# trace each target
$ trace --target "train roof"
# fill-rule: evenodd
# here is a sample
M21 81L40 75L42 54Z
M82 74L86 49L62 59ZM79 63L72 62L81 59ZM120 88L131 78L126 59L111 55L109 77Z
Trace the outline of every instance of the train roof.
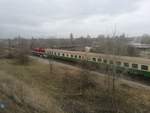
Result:
M106 55L108 54L95 53L87 52L76 51L72 51L57 49L48 49L46 50L50 50L57 51L67 53L76 54L85 55L95 57L99 57L100 59L100 57L108 59L117 60L115 61L119 61L123 62L121 61L127 62L138 63L143 64L150 65L150 59L143 58L137 57L122 56L110 55L111 54Z

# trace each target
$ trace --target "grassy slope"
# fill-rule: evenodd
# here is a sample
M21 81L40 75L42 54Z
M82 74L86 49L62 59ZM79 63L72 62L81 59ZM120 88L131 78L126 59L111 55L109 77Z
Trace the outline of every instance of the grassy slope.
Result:
M11 81L16 81L18 85L26 87L24 88L28 90L22 91L25 92L24 96L29 98L27 100L25 97L25 103L30 103L33 108L41 109L41 113L43 109L39 107L44 107L45 112L60 113L58 112L62 113L62 111L58 109L61 107L57 107L55 106L60 106L63 104L64 100L60 98L64 98L64 92L62 92L61 87L60 89L62 79L65 75L72 76L76 76L80 73L77 70L69 69L68 68L53 64L53 73L50 73L49 66L49 65L39 63L34 61L32 64L25 66L18 65L14 64L14 62L10 60L2 59L4 60L0 60L0 80L2 81L8 79ZM149 108L150 104L150 91L148 91L144 89L138 88L134 88L130 87L126 84L120 84L119 88L124 91L128 93L131 97L130 96L129 103L137 104L136 105L137 107L146 113L148 113ZM76 98L72 97L74 98L67 98L81 103L89 109L93 107L90 103L92 100L89 99L89 97L83 98ZM94 102L93 102L94 107L99 104ZM100 90L98 90L94 93L96 93L100 94ZM2 94L0 94L0 97L3 97ZM103 80L99 83L104 82ZM134 101L132 103L131 99L132 100ZM17 109L16 107L13 109Z
M3 89L9 89L9 93L13 92L17 92L17 94L12 93L13 96L17 95L19 99L19 101L21 100L23 96L27 97L27 100L25 97L25 101L30 104L34 108L30 109L26 109L25 111L24 105L23 107L22 105L20 109L24 109L24 112L26 112L30 110L33 112L37 112L38 111L41 113L45 112L52 113L62 113L62 111L54 105L56 104L54 99L51 98L51 95L54 95L55 91L52 91L56 89L52 87L54 86L48 83L51 83L51 79L49 79L49 76L45 76L49 74L47 66L42 64L34 63L30 65L26 66L23 66L14 64L14 62L10 60L8 60L2 59L4 60L0 60L0 81L0 86L4 86L2 85L6 83L7 87ZM16 107L14 109L17 111L14 113L18 113L19 112ZM22 94L18 94L18 92L22 92L24 93ZM8 98L9 96L10 95L5 96ZM40 69L44 69L40 71L39 71ZM4 92L8 92L6 91L4 90ZM43 109L40 108L43 107ZM10 87L11 86L13 87ZM11 90L12 89L14 90ZM22 90L23 88L23 91ZM13 99L12 100L13 102Z

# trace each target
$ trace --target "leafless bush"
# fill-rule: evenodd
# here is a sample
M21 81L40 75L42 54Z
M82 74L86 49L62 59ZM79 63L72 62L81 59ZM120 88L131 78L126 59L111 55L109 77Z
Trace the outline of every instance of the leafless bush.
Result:
M64 101L63 104L64 102L63 110L67 113L90 113L88 108L86 107L87 106L78 101L67 99L69 100Z
M67 112L68 113L88 113L88 112L90 113L88 107L86 105L79 101L76 100L80 99L78 100L82 99L86 99L88 97L89 91L94 90L96 90L96 85L97 85L93 78L91 76L90 78L90 73L87 71L83 70L82 72L81 70L77 76L68 75L70 74L66 73L66 76L63 77L62 80L61 86L63 95L61 96L63 97L62 100L63 107L62 105L63 110ZM91 98L90 96L89 98Z
M68 93L72 92L72 93L76 95L76 94L79 95L84 95L84 92L89 89L94 88L96 88L96 82L90 77L89 72L88 72L84 70L84 71L79 72L79 75L75 76L77 77L73 76L66 74L67 75L63 77L62 82L62 86L63 90L67 92Z
M109 89L107 86L108 84L100 83L95 82L95 81L89 71L80 71L78 75L76 76L68 75L70 74L66 73L66 76L63 77L61 85L62 91L61 97L62 97L61 101L62 105L62 109L68 113L131 113L135 111L138 113L139 113L138 107L136 105L134 101L130 99L131 97L131 95L127 92L122 89L118 86L115 86L115 91L113 88L113 77L110 76L109 81ZM117 83L117 78L116 81Z
M16 62L23 65L28 64L30 61L28 54L29 53L27 53L23 50L22 49L23 52L20 51L16 56Z

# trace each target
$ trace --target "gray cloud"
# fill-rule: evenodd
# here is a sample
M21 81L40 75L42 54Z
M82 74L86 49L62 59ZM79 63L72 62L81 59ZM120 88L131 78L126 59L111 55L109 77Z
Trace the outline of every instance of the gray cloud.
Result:
M149 6L150 4L149 0L0 0L0 37L13 37L20 34L21 35L29 37L31 36L35 36L60 35L64 36L68 35L68 33L72 32L81 35L91 34L95 35L103 33L111 34L114 24L116 24L118 28L118 32L124 32L133 35L150 32L148 28L150 27L149 21L150 19L150 14L147 12L150 10Z

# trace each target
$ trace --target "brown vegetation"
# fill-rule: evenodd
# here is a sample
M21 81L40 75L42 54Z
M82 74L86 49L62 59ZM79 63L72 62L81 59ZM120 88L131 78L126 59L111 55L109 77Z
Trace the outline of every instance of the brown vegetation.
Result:
M106 79L106 77L100 77L87 71L70 68L63 65L58 65L53 63L52 73L50 73L49 68L49 64L38 63L34 61L28 65L14 65L13 61L4 59L0 61L1 65L0 66L0 71L1 69L0 76L0 84L0 88L3 93L4 94L9 97L10 96L14 98L7 98L7 100L11 100L13 104L19 107L13 106L14 113L21 112L16 109L20 109L24 112L28 112L32 113L36 112L42 113L46 112L51 113L62 113L63 111L67 113L111 113L109 112L116 113L148 113L149 111L149 105L150 105L149 101L150 97L149 98L150 91L145 89L137 88L132 87L127 84L123 84L116 81L117 86L115 92L113 92L112 87L112 79ZM11 106L6 109L11 110ZM2 113L7 113L6 111Z
M107 84L108 82L99 83L101 81L98 81L98 83L94 80L95 75L81 71L83 72L79 73L75 76L70 75L66 74L67 75L63 77L61 85L63 97L61 97L62 109L63 109L68 113L130 113L134 112L141 113L139 112L143 110L137 106L136 100L132 99L132 97L133 95L129 93L121 87L120 86L113 90L113 79L109 77L109 84ZM148 113L148 108L146 112Z

